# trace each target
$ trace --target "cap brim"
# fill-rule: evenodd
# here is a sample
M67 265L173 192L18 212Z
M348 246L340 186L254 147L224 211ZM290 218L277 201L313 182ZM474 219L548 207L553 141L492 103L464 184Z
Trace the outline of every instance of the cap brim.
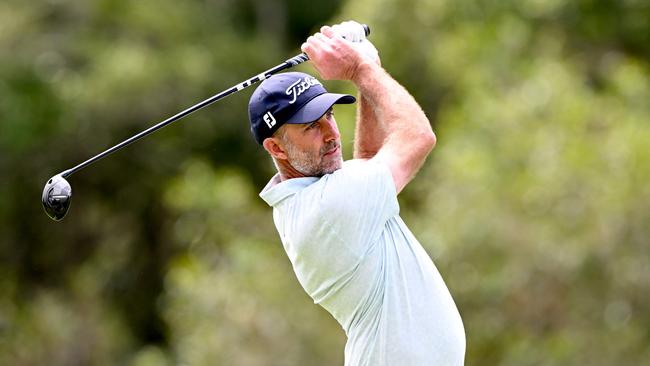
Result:
M330 93L325 93L315 97L306 104L285 122L291 124L300 124L309 123L317 120L321 117L335 104L352 104L357 100L353 95Z

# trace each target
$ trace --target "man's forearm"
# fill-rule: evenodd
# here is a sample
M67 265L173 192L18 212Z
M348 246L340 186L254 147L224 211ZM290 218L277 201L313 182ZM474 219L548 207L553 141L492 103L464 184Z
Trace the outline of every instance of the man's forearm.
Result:
M360 140L356 144L361 148L359 152L375 153L390 139L398 139L405 143L415 144L422 134L428 135L433 134L429 122L421 108L407 90L396 81L384 70L378 65L366 63L360 66L353 80L361 95L360 108L361 117L358 121L356 138Z
M363 93L359 93L358 99L357 118L355 130L354 151L354 159L369 159L375 156L383 144L386 136L386 132L383 126L378 122L374 111L371 104L364 95Z

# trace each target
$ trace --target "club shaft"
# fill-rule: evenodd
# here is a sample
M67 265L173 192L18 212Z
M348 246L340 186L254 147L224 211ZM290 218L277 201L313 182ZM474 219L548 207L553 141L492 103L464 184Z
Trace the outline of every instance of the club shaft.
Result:
M244 81L207 99L196 104L157 124L106 150L83 162L72 168L60 173L63 178L67 177L102 158L129 145L134 142L184 117L219 100L224 98L229 95L235 93L269 77L278 72L292 67L301 64L309 59L306 54L302 53L287 60L282 63Z

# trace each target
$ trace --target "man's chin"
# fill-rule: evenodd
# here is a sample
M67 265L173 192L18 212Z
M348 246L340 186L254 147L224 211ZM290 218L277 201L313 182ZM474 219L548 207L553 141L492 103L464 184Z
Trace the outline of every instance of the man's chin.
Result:
M296 170L305 176L310 177L317 177L319 178L325 175L333 173L338 170L342 168L343 162L342 158L327 161L324 165L321 160L321 164L311 166L305 165L297 164L293 161L292 165Z
M338 170L342 168L342 160L336 162L335 163L334 161L332 165L327 167L328 168L323 169L323 175L327 174L331 174Z

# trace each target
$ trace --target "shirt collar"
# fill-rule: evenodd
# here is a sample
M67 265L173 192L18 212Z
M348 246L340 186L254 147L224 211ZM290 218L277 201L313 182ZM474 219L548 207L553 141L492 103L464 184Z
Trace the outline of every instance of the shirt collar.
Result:
M281 182L279 173L274 176L271 179L265 187L260 193L260 197L266 201L269 206L274 207L286 198L298 192L319 180L317 177L306 177L289 179Z

